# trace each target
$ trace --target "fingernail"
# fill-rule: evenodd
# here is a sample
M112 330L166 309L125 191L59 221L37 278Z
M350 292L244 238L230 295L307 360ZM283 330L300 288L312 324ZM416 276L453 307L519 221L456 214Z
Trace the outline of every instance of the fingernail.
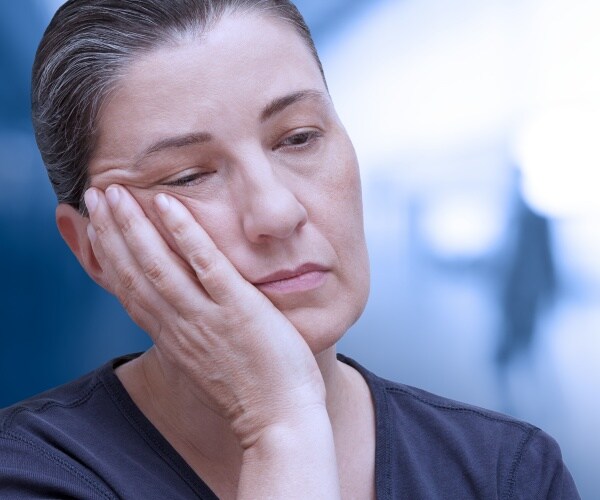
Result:
M97 234L94 228L90 222L87 226L87 231L88 237L91 243L94 244L97 238Z
M168 211L170 203L168 198L165 194L161 193L155 197L155 203L157 207L160 211L164 213L164 212Z
M85 192L84 196L85 204L89 213L93 213L96 209L98 202L98 194L94 188L90 188Z
M117 187L111 186L105 191L105 195L108 203L111 208L115 208L118 204L120 196L119 190Z

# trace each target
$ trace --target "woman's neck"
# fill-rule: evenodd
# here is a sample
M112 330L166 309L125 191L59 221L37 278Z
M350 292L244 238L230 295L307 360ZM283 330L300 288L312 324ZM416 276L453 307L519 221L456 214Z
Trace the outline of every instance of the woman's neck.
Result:
M227 421L206 405L189 386L190 382L161 358L156 348L152 348L141 356L117 368L116 374L135 403L150 421L192 468L221 497L234 496L241 466L242 450ZM336 360L335 345L315 357L323 377L327 393L327 408L333 430L338 458L341 467L352 462L348 457L356 452L356 448L349 449L346 443L356 443L357 436L365 436L363 446L374 451L374 417L368 389L362 376L352 368ZM357 434L357 425L362 432ZM344 476L344 470L339 473Z

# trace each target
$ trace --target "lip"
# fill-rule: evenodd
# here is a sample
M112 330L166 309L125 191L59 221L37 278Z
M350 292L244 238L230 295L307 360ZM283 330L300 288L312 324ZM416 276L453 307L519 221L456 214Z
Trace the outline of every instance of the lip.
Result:
M280 270L264 277L254 282L254 285L260 290L264 292L271 292L288 293L306 291L316 288L322 285L326 279L328 270L325 266L313 263L306 263L292 270Z

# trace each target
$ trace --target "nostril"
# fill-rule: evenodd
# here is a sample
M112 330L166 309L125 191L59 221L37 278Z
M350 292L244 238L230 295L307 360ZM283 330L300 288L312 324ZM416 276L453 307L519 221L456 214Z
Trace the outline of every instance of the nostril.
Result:
M285 239L291 236L301 227L305 225L308 219L308 213L303 204L289 191L285 189L285 193L280 191L277 195L273 193L265 193L260 198L254 199L249 208L243 215L243 227L249 240L257 242L268 238Z

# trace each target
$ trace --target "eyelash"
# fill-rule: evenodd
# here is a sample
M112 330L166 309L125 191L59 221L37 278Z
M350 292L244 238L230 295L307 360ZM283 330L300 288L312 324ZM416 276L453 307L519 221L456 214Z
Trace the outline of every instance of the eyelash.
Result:
M314 140L319 138L323 135L321 132L314 130L305 131L291 135L278 144L274 149L278 149L282 147L290 148L294 150L298 150L310 148L313 144ZM303 138L305 139L302 143L298 144L285 144L298 138Z
M185 187L194 186L203 182L205 176L206 176L210 173L204 172L197 172L174 180L169 182L164 183L164 185L178 187Z

